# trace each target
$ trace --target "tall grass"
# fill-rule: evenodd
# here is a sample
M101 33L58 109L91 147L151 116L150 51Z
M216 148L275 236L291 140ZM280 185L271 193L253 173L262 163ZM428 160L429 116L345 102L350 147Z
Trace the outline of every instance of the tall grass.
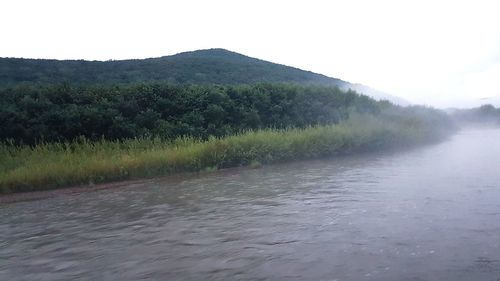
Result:
M440 135L432 126L414 119L387 119L365 115L355 115L338 125L318 126L296 129L248 131L237 135L220 138L211 138L205 141L189 138L180 138L170 142L157 139L134 139L123 141L108 141L90 142L84 139L74 142L66 143L41 144L34 146L17 146L7 143L0 146L0 193L5 193L52 189L65 186L100 183L120 180L142 178L184 172L249 165L251 163L272 163L292 160L313 158L353 152L416 144L436 138Z

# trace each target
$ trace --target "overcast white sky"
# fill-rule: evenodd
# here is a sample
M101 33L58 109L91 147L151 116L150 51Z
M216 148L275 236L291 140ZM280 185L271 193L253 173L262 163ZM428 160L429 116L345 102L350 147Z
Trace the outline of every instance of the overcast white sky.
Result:
M485 97L500 96L500 2L479 0L467 1L364 1L360 0L332 1L268 1L206 0L143 1L70 0L59 1L45 0L1 0L0 5L0 57L13 57L102 60L153 57L175 54L179 52L207 48L224 48L262 59L293 66L354 82L362 83L414 102L442 107L471 104Z

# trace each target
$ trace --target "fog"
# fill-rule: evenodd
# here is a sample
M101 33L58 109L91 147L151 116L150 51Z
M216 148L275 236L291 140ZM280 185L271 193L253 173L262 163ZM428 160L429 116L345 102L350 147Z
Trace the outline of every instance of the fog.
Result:
M0 96L0 280L288 280L305 281L344 280L500 281L500 264L500 4L496 1L295 0L289 1L174 0L170 1L94 0L9 0L0 2L2 34L0 57L93 60L103 61L162 57L195 50L218 48L202 60L200 55L175 56L169 65L179 73L161 75L166 59L102 63L64 62L2 59ZM228 51L341 79L303 80L304 73L250 59Z

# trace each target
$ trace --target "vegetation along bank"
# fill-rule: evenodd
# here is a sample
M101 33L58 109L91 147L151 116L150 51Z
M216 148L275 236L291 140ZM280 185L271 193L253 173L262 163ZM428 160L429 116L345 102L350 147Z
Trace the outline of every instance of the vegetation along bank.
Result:
M210 170L246 165L255 165L328 156L370 150L415 145L441 138L453 129L453 124L444 112L424 107L400 107L385 101L377 101L351 91L344 92L335 87L301 86L286 84L265 84L226 86L175 85L160 83L142 83L132 85L110 86L71 86L67 84L47 86L23 86L0 90L0 121L2 125L0 136L3 143L0 147L0 189L2 193L42 190L81 184L91 184L193 171Z

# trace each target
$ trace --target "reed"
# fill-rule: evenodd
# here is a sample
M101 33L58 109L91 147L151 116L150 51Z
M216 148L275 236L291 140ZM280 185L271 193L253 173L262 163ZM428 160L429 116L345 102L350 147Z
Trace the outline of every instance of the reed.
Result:
M121 180L143 178L185 172L191 172L249 165L255 167L265 164L301 159L307 159L371 150L414 145L438 138L443 135L430 124L411 118L386 118L357 114L336 125L314 126L304 128L272 129L245 132L235 135L218 138L212 137L206 140L185 137L170 141L143 138L120 141L108 141L104 140L93 142L83 139L74 142L56 143L44 143L33 146L20 146L9 143L0 144L0 193L6 193L44 190L76 185L88 185Z

